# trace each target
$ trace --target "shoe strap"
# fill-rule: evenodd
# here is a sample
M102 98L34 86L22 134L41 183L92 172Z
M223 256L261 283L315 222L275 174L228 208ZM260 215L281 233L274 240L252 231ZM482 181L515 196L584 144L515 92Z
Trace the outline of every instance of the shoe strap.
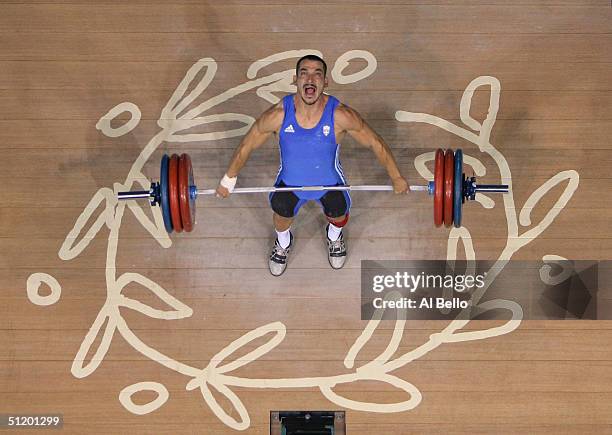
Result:
M333 241L328 241L329 249L329 255L333 257L338 257L345 256L346 254L346 247L343 239L339 238L338 240L331 242Z
M290 250L291 246L290 244L287 248L283 248L278 244L278 240L277 239L274 246L270 256L270 260L280 264L285 264L286 262L287 256Z

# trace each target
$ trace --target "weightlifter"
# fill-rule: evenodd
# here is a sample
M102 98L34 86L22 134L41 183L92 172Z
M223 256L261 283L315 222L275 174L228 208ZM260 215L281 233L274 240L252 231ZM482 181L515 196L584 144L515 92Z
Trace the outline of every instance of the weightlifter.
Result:
M387 172L392 182L395 193L408 193L408 183L401 175L389 146L363 119L355 110L341 103L334 97L323 92L329 83L326 76L327 66L323 59L314 55L307 55L298 60L294 80L298 92L286 96L277 104L266 110L252 126L236 150L227 170L216 191L218 196L227 198L234 188L239 173L253 151L258 148L273 134L279 138L281 162L275 186L334 186L347 184L339 158L339 144L347 133L359 143L371 149ZM341 229L348 223L351 200L348 191L314 191L310 192L273 192L269 197L273 215L273 222L277 236L269 258L269 268L272 275L279 276L285 271L289 254L294 242L290 229L293 220L301 206L312 199L321 205L328 222L325 230L329 264L336 270L344 266L348 249Z

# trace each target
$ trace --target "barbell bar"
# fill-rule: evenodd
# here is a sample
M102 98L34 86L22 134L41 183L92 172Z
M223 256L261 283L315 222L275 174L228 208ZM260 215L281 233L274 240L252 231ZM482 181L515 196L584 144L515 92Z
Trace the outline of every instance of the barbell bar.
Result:
M395 189L390 185L343 185L341 186L309 186L287 187L263 187L235 188L231 194L271 193L276 192L315 191L392 191ZM122 200L131 199L136 199L153 198L155 186L152 186L150 190L142 191L118 192L118 199ZM196 189L190 193L195 196L206 195L212 195L216 193L216 189ZM409 185L410 191L428 191L429 187L425 185ZM190 186L194 188L197 186Z
M390 185L343 185L341 186L314 186L292 187L263 187L235 188L231 194L260 193L287 192L302 191L392 191L395 189ZM118 199L138 199L151 198L154 196L151 189L146 191L140 191L118 192ZM216 189L195 189L192 195L198 196L203 195L212 195L216 193ZM409 185L410 191L428 191L429 187L425 185Z
M216 189L198 189L193 180L193 170L189 154L175 155L170 156L166 155L162 157L159 182L152 182L149 190L118 192L117 200L149 199L151 206L161 206L165 227L168 233L185 231L190 232L195 224L195 201L198 196L212 195L216 194ZM443 223L448 227L453 224L457 227L461 226L463 203L468 200L474 200L477 192L490 193L508 193L508 185L478 185L475 177L466 177L463 171L463 154L461 148L455 151L438 149L435 154L435 167L434 180L425 185L409 185L410 191L422 191L434 196L434 224L440 227ZM277 192L350 191L394 191L393 185L341 185L339 186L255 187L235 188L231 194L271 193Z

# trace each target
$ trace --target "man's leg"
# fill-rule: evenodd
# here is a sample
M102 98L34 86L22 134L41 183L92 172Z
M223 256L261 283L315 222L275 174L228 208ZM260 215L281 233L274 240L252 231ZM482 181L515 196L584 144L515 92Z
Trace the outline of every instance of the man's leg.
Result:
M293 238L290 229L292 223L295 215L301 204L300 199L292 192L275 192L270 195L270 202L273 212L273 224L277 236L269 258L269 268L272 275L277 276L281 275L286 269L288 260L288 256L292 246Z
M330 241L336 241L340 236L342 232L342 228L347 224L349 215L345 214L340 217L336 218L332 218L328 217L327 219L329 224L327 227L327 236Z
M290 228L294 218L292 217L289 218L281 216L275 212L273 214L273 222L274 228L277 234L277 239L279 243L282 248L287 248L290 244L291 241Z
M347 192L339 191L328 191L320 200L328 221L326 228L326 236L328 248L328 260L332 268L339 269L343 267L347 256L347 250L345 241L342 232L343 227L348 223L350 203L350 198Z

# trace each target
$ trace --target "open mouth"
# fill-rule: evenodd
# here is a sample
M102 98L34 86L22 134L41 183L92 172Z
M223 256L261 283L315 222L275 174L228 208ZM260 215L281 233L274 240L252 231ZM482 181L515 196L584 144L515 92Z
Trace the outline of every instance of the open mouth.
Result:
M316 92L316 87L312 85L305 85L304 88L304 92L306 96L311 97L315 96Z

